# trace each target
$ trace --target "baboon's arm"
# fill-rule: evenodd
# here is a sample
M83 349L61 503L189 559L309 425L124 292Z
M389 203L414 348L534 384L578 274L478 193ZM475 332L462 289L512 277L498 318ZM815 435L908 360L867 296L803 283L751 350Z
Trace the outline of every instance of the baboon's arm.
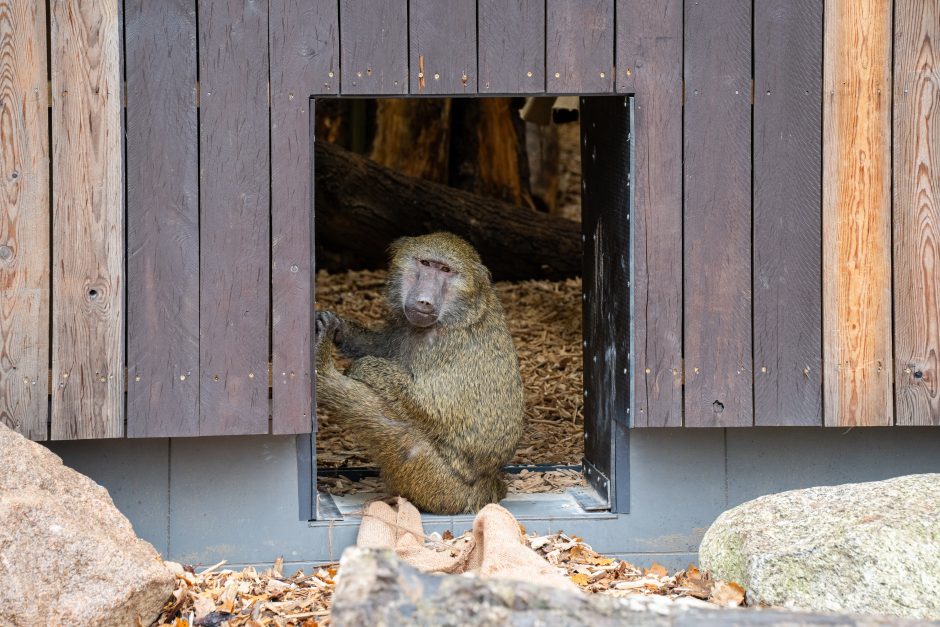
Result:
M389 357L391 352L389 335L385 329L373 330L353 321L340 318L336 335L336 346L348 358L356 359L367 356Z

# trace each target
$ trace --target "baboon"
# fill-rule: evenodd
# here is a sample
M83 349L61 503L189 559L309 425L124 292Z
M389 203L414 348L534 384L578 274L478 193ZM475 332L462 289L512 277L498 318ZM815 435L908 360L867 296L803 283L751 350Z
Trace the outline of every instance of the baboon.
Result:
M389 493L403 496L424 511L442 514L471 513L507 495L500 468L512 458L523 429L524 399L518 360L500 303L492 287L490 275L473 246L451 233L442 232L400 239L392 243L386 293L389 315L383 328L373 331L326 310L316 315L317 401L362 442L378 464ZM344 375L334 367L332 345L353 360Z

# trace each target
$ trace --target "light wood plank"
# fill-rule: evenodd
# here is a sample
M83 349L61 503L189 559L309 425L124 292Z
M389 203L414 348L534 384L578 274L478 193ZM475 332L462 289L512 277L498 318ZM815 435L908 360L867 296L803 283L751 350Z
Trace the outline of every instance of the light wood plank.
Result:
M123 270L124 248L119 1L56 0L51 6L53 225L53 338L52 439L106 438L123 436L124 350Z
M46 24L45 3L16 0L0 0L0 133L4 146L0 153L0 422L31 439L45 440L48 432L49 280L49 173Z
M823 221L823 309L824 404L826 426L890 425L893 421L892 375L890 243L891 239L891 43L892 23L891 4L880 0L827 0L825 10L824 66Z
M940 10L935 0L898 0L895 5L894 94L894 267L896 422L900 425L940 425L940 272Z

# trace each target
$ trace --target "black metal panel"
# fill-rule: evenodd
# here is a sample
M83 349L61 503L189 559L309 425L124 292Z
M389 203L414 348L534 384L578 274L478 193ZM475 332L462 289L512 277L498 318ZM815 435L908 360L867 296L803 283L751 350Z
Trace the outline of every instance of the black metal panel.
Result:
M630 397L629 356L630 352L629 231L630 193L630 99L626 97L581 98L582 178L582 224L584 241L583 300L584 353L585 475L590 485L609 499L612 511L625 512L628 507L628 437Z

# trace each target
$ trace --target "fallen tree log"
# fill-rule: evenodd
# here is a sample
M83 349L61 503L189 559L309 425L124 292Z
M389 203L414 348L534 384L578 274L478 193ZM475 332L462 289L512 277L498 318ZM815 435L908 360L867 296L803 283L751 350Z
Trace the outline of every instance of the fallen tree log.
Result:
M343 264L361 264L365 267L382 267L387 260L387 247L397 237L446 230L458 234L473 244L496 279L559 279L581 275L581 228L579 223L563 218L540 213L443 185L407 176L331 144L317 141L315 152L315 204L317 245L335 253L343 253ZM329 255L320 258L320 267L330 268Z

